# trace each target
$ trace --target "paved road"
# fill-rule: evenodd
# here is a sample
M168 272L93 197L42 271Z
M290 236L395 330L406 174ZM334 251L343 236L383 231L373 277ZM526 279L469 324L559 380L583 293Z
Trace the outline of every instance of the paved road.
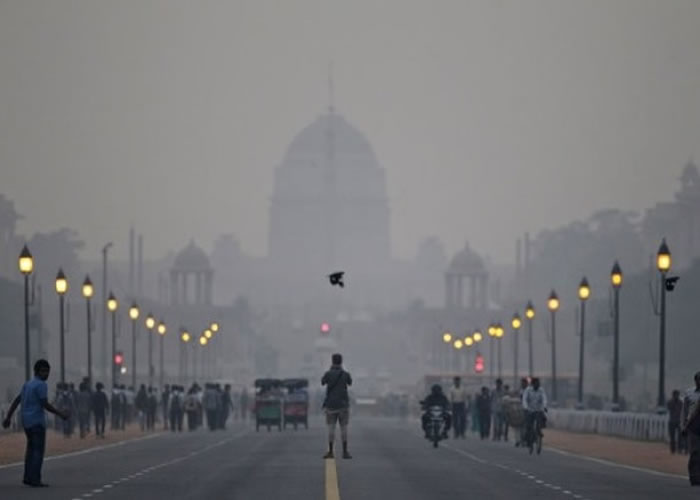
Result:
M667 498L675 500L698 498L700 492L689 487L687 481L681 478L610 465L545 449L542 455L531 457L511 444L484 442L474 439L448 442L436 451L418 435L415 427L390 421L359 419L353 422L352 432L354 460L322 461L324 433L319 420L308 430L256 433L251 427L235 426L225 432L210 433L205 431L178 435L164 434L104 449L49 460L45 466L44 479L52 485L49 489L31 489L20 485L21 467L0 467L0 498L9 500L54 499L144 500L160 498L177 499L247 499L398 500L473 498L501 500L531 498L544 499L635 500Z

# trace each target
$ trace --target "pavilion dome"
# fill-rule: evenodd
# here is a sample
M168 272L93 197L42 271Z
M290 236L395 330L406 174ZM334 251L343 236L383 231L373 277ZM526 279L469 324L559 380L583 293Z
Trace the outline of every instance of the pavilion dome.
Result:
M448 268L448 272L456 274L468 275L476 273L481 273L485 272L485 266L483 260L470 246L468 242L466 242L465 247L456 254L451 261Z
M190 240L189 244L176 255L174 260L173 269L184 271L203 271L211 269L210 261L208 256L200 247L195 244L194 240Z

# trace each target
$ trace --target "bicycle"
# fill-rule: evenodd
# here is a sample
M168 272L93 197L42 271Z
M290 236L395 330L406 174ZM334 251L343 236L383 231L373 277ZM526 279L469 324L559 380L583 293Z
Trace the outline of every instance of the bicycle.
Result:
M542 428L542 423L545 415L541 412L534 412L531 418L531 423L528 435L528 443L529 453L532 454L536 449L537 455L541 454L543 437Z

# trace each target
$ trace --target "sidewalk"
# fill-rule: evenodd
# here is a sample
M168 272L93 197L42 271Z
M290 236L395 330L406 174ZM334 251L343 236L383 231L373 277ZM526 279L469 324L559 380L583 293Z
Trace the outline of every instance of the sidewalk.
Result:
M96 439L94 432L82 439L76 434L67 440L62 434L56 432L51 428L47 430L46 457L73 452L120 442L149 434L158 433L161 427L157 425L155 432L147 433L141 431L138 424L133 424L122 431L111 431L107 427L104 439ZM0 435L0 465L19 462L23 462L26 442L24 432L15 432Z
M594 434L580 434L552 429L545 429L544 448L551 447L577 454L598 458L626 465L644 468L666 473L687 476L688 455L670 455L669 446L665 443L636 441L613 437Z

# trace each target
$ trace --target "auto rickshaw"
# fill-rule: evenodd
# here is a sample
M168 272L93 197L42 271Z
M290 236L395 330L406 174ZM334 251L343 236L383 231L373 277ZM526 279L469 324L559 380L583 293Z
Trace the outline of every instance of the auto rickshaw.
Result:
M277 426L281 432L283 419L282 414L282 406L283 402L282 385L280 379L255 379L256 396L254 409L256 421L256 431L259 431L261 426L266 426L269 433L272 426Z
M284 399L283 410L284 420L283 425L286 430L288 424L293 425L296 431L298 425L303 425L308 430L308 419L309 397L307 388L309 383L307 379L302 379L294 378L292 379L286 379L282 381L282 385L286 388L287 393Z

